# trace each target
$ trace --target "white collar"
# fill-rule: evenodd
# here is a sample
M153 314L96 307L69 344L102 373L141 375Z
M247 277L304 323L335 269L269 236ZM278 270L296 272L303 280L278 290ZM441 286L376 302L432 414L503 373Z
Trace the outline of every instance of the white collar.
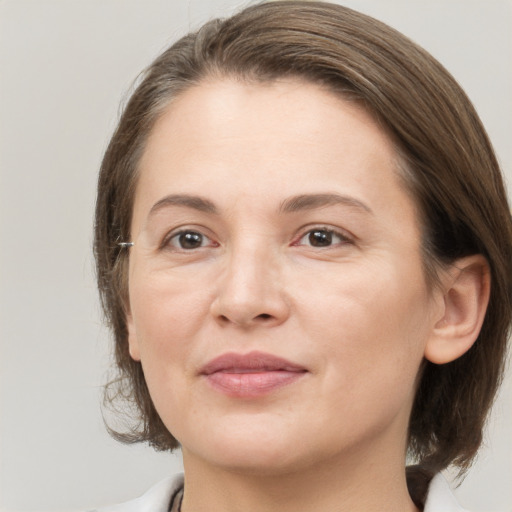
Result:
M458 504L445 478L439 473L432 480L429 486L427 497L424 509L424 512L468 512Z
M94 510L90 512L168 512L171 500L178 490L182 488L184 483L184 479L183 474L178 474L174 476L164 479L152 487L140 497L118 505L114 505Z

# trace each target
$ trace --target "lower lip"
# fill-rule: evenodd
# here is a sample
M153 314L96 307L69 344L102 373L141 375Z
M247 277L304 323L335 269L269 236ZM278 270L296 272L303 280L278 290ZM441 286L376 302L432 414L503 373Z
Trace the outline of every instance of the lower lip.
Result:
M302 378L306 372L296 372L280 370L281 371L270 371L239 373L217 372L205 376L208 382L214 389L232 397L249 398L257 397L266 395L280 388L293 383Z

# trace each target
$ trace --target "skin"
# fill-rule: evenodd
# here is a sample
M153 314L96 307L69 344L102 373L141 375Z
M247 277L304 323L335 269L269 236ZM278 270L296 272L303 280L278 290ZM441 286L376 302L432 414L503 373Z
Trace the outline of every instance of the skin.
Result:
M181 443L186 477L183 512L294 510L416 511L407 491L404 472L407 428L418 370L426 352L444 362L468 349L471 343L459 344L456 351L438 332L461 321L461 314L447 314L449 304L466 305L460 293L428 288L422 265L419 221L414 203L397 176L396 154L392 142L363 109L312 84L287 79L260 85L219 78L192 88L175 99L153 129L141 161L133 215L129 276L129 342L131 357L141 361L154 404L166 426ZM257 397L232 397L215 389L200 373L201 366L225 352L244 354L256 350L282 357L306 369L299 379ZM178 233L184 230L200 234L200 248L182 248ZM315 229L331 239L330 245L316 246ZM321 195L312 201L296 201L293 209L290 197ZM467 287L486 297L470 276ZM338 194L342 199L326 201L325 194Z

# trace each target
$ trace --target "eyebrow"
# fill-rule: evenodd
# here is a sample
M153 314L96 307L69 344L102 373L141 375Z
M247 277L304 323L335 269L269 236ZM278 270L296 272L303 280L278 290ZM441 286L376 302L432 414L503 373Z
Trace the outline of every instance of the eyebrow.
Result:
M177 194L166 196L155 203L151 209L148 216L151 216L163 208L171 206L182 206L212 214L217 214L218 211L214 203L207 199L197 196Z
M355 198L348 196L330 193L325 193L321 194L306 194L295 196L285 200L280 206L279 211L283 213L291 213L306 210L310 210L338 204L356 208L372 214L374 213L366 204Z
M353 197L329 193L322 193L318 194L305 194L294 196L283 201L278 209L279 213L291 213L306 210L310 210L338 204L357 208L369 213L374 213L366 204ZM181 206L197 210L205 213L214 214L219 214L218 210L213 202L205 198L198 196L183 194L173 194L164 197L155 203L152 207L148 216L150 216L162 209L171 206Z

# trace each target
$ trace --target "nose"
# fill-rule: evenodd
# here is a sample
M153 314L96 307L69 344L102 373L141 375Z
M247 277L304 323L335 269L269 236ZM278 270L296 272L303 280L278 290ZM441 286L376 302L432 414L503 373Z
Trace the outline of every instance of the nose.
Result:
M277 326L284 322L289 316L290 305L285 294L283 283L283 275L280 264L270 251L263 248L248 247L233 252L227 259L226 266L219 277L217 293L211 305L211 312L218 322L224 325L233 325L245 328L260 326Z

